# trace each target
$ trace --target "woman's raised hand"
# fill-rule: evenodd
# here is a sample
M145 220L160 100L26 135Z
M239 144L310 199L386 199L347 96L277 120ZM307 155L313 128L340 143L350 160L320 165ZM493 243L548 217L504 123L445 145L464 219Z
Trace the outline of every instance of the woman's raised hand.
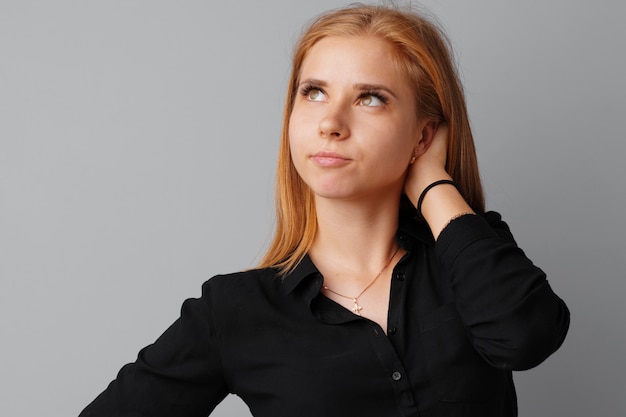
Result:
M449 136L449 130L447 124L440 124L430 129L426 129L416 149L417 157L414 163L410 165L405 184L405 192L415 207L420 196L429 185L440 180L448 180L452 179L445 169ZM442 184L428 190L422 204L420 214L427 222L436 240L440 233L451 220L459 215L473 213L472 209L465 201L454 185L448 184Z

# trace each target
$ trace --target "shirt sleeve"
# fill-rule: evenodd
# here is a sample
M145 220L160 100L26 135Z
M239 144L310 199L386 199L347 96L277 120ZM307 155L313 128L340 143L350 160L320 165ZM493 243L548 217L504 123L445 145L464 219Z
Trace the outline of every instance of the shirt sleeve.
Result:
M80 417L118 416L122 417L159 416L175 416L186 417L207 416L221 402L228 392L222 370L221 361L212 319L209 284L204 283L201 299L187 299L183 304L180 318L169 327L154 343L141 350L136 361L123 367L119 372L116 379L81 413Z
M442 231L436 244L436 252L451 283L458 312L467 328L472 343L481 356L493 366L501 369L516 370L528 369L541 363L562 344L569 326L569 312L565 304L552 290L543 271L532 264L515 242L508 228L498 213L489 212L484 215L466 215L454 220Z

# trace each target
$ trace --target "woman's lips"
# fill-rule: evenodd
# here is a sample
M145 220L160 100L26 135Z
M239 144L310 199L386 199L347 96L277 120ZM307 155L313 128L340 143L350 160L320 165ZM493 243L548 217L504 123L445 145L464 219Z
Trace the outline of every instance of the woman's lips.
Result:
M331 152L319 152L311 156L311 158L317 165L325 167L335 167L344 165L352 161L348 158L339 154Z

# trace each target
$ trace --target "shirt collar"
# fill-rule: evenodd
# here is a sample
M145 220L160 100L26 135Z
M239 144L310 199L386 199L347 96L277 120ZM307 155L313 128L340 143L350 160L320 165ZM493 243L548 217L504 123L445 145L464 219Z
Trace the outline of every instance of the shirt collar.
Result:
M434 238L427 224L418 220L414 217L401 214L399 221L399 226L396 234L398 242L403 249L410 251L415 243L418 241L429 246L434 246L435 243ZM303 281L310 281L306 278L315 277L319 282L313 290L318 293L322 285L320 272L307 254L296 267L293 271L287 274L283 278L283 288L288 295L295 290Z
M283 285L285 290L288 294L292 292L302 281L311 276L321 277L321 275L316 267L313 263L307 253L293 271L287 274L283 278ZM320 286L321 288L321 281Z
M410 242L418 241L429 246L435 246L435 241L430 229L426 223L418 220L414 217L408 216L401 216L399 222L397 236L400 241L401 242L408 237ZM404 249L408 249L405 246Z

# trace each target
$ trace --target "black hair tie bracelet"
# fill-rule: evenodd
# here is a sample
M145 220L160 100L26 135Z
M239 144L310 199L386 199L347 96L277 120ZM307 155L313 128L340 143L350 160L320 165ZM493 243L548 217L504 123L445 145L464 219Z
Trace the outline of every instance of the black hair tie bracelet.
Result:
M444 184L449 184L453 186L458 189L457 185L454 181L445 179L443 180L439 180L432 183L425 188L420 195L418 199L417 206L417 214L419 219L425 220L422 214L421 210L423 201L428 191L436 186Z

